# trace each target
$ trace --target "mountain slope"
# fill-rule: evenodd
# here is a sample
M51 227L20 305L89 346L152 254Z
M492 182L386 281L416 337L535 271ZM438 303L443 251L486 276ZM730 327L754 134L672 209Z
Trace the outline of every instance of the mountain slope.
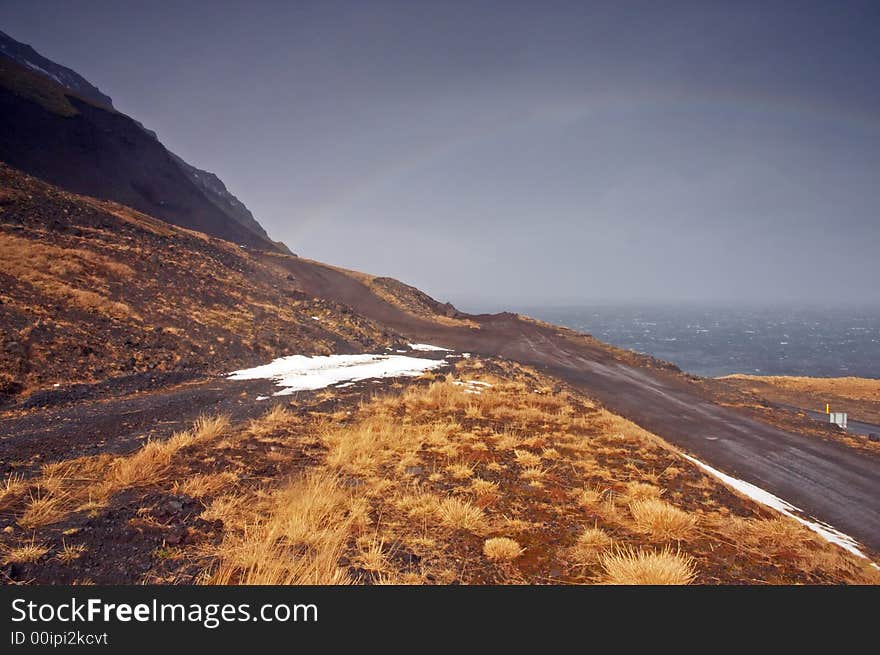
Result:
M170 153L174 160L206 197L223 211L256 234L268 240L269 236L264 229L256 220L246 206L232 194L228 190L223 182L215 174L200 169L189 164L174 153Z
M78 382L93 383L124 375L176 372L218 373L291 353L320 354L374 350L401 342L390 331L334 302L305 295L293 277L277 266L277 260L294 259L286 255L245 250L229 242L173 226L122 205L68 193L0 163L0 339L0 397Z
M46 76L85 99L97 105L113 108L112 99L73 70L58 64L44 57L38 53L30 46L17 41L0 30L0 54L30 69Z
M0 149L0 158L15 167L72 191L120 202L177 225L197 230L250 247L266 249L286 249L272 241L247 209L217 177L190 165L166 149L152 132L133 119L115 110L111 99L76 73L41 56L31 48L0 32Z

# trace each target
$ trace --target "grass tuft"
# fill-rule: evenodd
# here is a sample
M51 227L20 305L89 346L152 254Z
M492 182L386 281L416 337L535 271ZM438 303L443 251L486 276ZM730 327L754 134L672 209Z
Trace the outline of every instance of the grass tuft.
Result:
M522 554L523 550L515 540L505 537L495 537L484 540L483 552L487 559L494 562L508 562L514 560Z
M30 543L26 543L19 546L10 548L6 550L3 561L7 564L14 563L32 563L39 560L49 552L49 548L44 544L38 544L33 538Z
M693 558L678 551L673 551L667 547L657 553L625 547L600 556L600 560L605 572L604 583L616 585L686 585L692 583L696 576L695 562Z
M613 542L610 536L603 530L597 527L585 528L570 551L571 556L575 563L581 566L588 566L596 563L601 550L605 549L611 546Z
M658 539L670 539L681 540L688 536L696 525L698 518L664 501L654 498L630 502L630 510L637 530L649 534Z
M477 532L485 526L485 517L483 511L479 508L466 501L453 497L448 497L440 501L437 511L438 517L443 525L452 528Z

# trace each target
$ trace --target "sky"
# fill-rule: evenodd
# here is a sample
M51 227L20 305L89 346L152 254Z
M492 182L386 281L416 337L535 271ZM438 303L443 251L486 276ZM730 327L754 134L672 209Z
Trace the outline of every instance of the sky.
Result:
M191 163L218 174L271 234L302 256L402 280L470 309L486 306L574 305L595 302L880 303L880 3L868 2L641 2L473 1L164 2L2 0L0 30L78 72L114 99L115 106L157 132L162 143Z

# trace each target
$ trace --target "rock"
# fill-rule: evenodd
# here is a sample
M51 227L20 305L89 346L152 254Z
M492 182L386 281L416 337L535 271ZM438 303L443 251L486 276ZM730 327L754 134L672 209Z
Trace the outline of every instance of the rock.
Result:
M186 527L181 527L173 529L166 535L164 540L166 544L173 545L178 545L186 538L188 531Z
M875 433L869 433L868 436L869 441L876 442L880 442L880 435L879 435Z

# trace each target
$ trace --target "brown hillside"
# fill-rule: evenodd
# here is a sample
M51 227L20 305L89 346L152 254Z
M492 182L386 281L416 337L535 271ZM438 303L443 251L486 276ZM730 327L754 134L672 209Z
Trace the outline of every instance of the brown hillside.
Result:
M120 375L151 372L188 371L215 373L293 353L312 354L361 351L385 347L396 340L392 332L336 303L306 296L292 277L275 265L276 258L267 258L233 244L164 223L124 206L66 193L0 163L0 345L0 390L4 395L48 387L55 383L92 382Z

